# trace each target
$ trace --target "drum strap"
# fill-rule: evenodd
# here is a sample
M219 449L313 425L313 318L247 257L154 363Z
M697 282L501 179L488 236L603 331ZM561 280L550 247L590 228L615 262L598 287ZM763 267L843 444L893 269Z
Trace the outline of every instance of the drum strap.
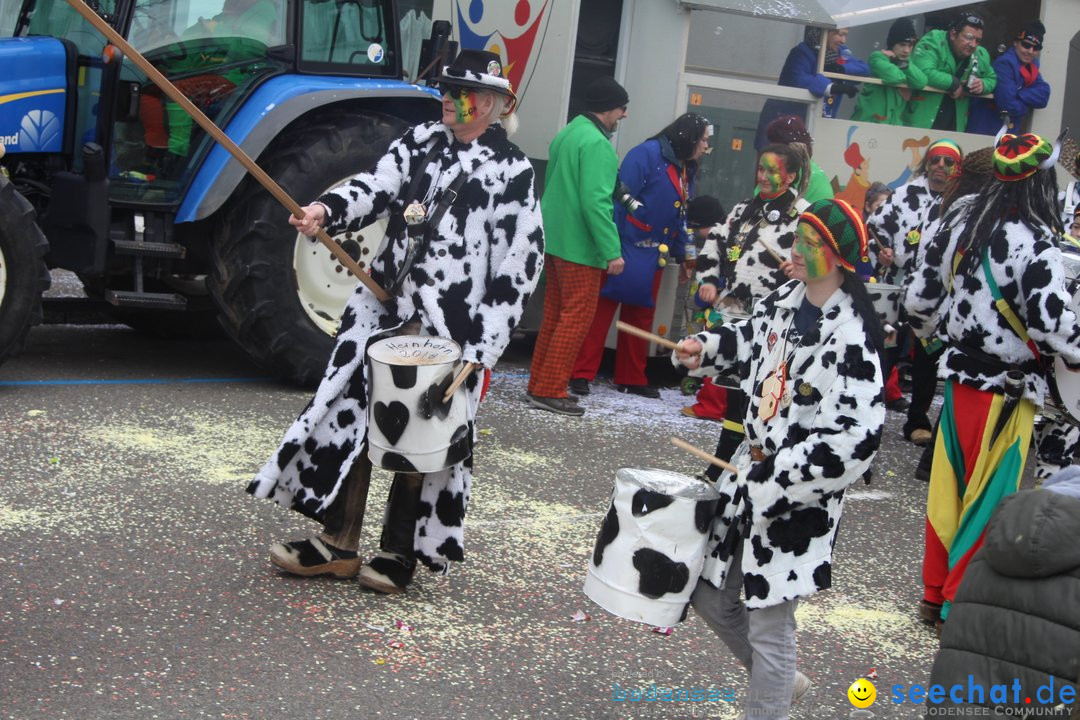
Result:
M985 250L983 254L982 263L984 274L994 299L997 310L1006 320L1012 329L1029 348L1036 360L1040 359L1040 353L1034 342L1030 337L1024 325L1009 303L1004 297L992 275L989 258L989 251Z

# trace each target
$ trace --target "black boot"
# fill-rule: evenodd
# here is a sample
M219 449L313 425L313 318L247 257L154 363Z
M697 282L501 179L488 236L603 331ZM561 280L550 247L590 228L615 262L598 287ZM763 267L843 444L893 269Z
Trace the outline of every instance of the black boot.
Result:
M423 475L415 474L396 473L391 485L383 528L380 540L380 551L360 569L358 580L361 585L379 592L391 594L403 592L411 581L416 565L414 549L414 537L416 521L416 510L422 486Z

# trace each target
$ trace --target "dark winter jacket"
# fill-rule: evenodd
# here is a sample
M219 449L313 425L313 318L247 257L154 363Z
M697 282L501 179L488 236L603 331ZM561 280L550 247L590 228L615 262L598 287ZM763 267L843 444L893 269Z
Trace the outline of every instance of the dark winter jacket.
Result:
M984 547L973 557L951 608L929 682L947 688L961 683L966 705L968 684L982 685L987 696L975 705L1016 705L1029 708L1060 703L1062 686L1076 686L1080 666L1080 542L1080 498L1045 488L1021 491L1003 500L988 524ZM1007 702L992 702L989 693L992 685L1008 685ZM1019 703L1014 703L1012 685L1020 681ZM1054 701L1048 703L1049 693L1039 687L1052 685Z
M992 65L997 77L993 100L982 98L972 100L966 132L994 135L1000 130L1002 123L999 113L1006 111L1009 115L1009 132L1021 132L1016 126L1034 109L1046 108L1052 90L1039 71L1038 59L1032 64L1035 77L1031 84L1027 83L1021 71L1022 65L1014 47L1010 49L994 60Z

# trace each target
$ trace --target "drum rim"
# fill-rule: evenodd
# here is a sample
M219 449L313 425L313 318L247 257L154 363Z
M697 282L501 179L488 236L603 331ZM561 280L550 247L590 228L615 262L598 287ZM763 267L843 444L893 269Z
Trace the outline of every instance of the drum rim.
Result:
M377 357L375 353L386 345L393 342L414 341L419 340L423 341L438 340L448 345L455 353L453 357L449 357L444 361L433 363L426 363L416 366L438 366L455 363L461 360L463 353L462 346L452 339L436 335L397 335L380 339L370 344L367 349L366 354L371 361L387 365L397 365L401 363L390 362L388 359Z

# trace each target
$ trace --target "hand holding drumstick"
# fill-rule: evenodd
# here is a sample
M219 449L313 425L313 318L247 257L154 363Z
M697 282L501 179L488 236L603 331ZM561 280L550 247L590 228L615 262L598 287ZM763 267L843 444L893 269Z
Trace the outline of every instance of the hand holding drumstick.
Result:
M691 370L696 369L701 365L701 355L703 348L701 342L692 336L688 336L679 341L674 348L674 353L676 360L685 367Z
M687 368L694 369L700 364L700 354L702 347L700 342L691 336L685 338L678 343L644 330L620 320L616 322L616 328L620 331L654 342L659 345L674 351L677 360ZM687 351L697 346L696 358L692 357L695 353Z

